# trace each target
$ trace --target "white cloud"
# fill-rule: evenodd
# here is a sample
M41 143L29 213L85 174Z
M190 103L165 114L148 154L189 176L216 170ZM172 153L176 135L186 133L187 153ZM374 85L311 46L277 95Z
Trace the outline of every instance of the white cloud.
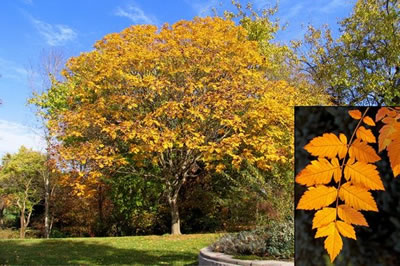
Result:
M280 16L280 21L282 21L284 23L289 22L292 18L296 17L299 13L304 7L304 4L300 3L299 3L289 8L289 10L288 11L282 14L282 16Z
M212 8L217 8L218 4L217 0L207 0L205 1L186 1L192 8L196 13L197 16L211 16L213 15Z
M44 151L44 141L41 136L39 131L21 124L0 119L0 155L1 157L7 153L13 153L17 152L19 148L23 145L28 148L31 148L38 151Z
M62 45L66 42L72 40L73 40L77 37L77 33L72 29L68 26L59 24L52 25L50 24L34 18L30 17L31 20L34 26L45 39L47 43L51 46L58 46Z
M5 58L0 58L0 72L1 78L7 79L11 79L19 81L27 81L28 75L28 71L16 63L12 61L4 59Z
M132 5L129 5L125 8L118 7L114 14L117 16L126 17L130 19L133 23L138 24L157 24L157 20L154 16L146 14L145 13L142 9L137 6L130 4Z
M335 9L348 6L352 4L351 1L347 0L330 0L328 4L319 9L319 11L326 13L330 13L334 11L335 11Z

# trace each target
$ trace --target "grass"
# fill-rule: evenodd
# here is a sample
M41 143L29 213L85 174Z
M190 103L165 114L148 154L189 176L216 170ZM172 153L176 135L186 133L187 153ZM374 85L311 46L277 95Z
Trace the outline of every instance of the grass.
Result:
M58 265L73 264L84 265L99 264L130 265L197 265L197 257L200 249L209 245L222 235L216 234L190 234L192 235L170 236L172 235L160 236L111 237L97 238L72 238L58 239L0 240L0 265L31 265L35 264L48 265Z

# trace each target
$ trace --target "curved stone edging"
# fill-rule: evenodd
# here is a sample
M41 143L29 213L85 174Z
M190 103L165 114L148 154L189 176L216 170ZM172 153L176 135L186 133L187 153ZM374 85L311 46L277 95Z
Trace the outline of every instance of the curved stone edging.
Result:
M241 260L232 258L232 256L223 253L213 252L209 246L205 248L201 249L198 257L199 265L202 266L232 266L236 265L253 266L294 266L294 262L290 262L271 260Z

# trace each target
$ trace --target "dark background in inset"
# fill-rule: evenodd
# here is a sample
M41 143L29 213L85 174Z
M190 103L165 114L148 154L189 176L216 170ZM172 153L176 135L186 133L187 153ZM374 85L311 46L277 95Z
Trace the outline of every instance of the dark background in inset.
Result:
M362 211L370 227L355 226L357 240L342 237L343 241L343 247L333 265L400 265L400 177L394 178L385 150L377 154L383 159L376 164L386 191L371 191L380 212ZM316 160L303 147L313 138L329 132L337 134L344 133L349 141L358 121L348 116L348 110L357 109L363 112L367 107L295 107L295 171L296 175L312 160ZM331 265L327 253L324 249L324 243L325 237L314 239L316 229L312 229L312 220L316 211L295 210L295 260L297 266L308 265ZM295 183L295 207L307 187ZM364 126L371 129L376 137L383 124L379 121L375 127ZM379 107L370 107L367 115L374 119ZM377 152L377 144L371 144Z

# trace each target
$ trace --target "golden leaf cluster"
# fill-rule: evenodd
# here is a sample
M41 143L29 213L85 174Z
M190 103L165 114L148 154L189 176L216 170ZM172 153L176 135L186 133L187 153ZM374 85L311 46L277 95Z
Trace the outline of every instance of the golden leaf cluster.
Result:
M224 170L223 164L229 159L234 167L239 168L244 160L262 169L269 169L275 164L289 164L293 162L293 130L294 118L292 105L308 103L298 101L301 92L284 81L268 80L264 71L270 62L260 53L257 42L249 40L245 29L229 20L208 17L196 18L192 21L180 21L171 26L166 24L160 29L150 25L136 25L117 33L109 34L95 44L94 50L70 59L64 72L65 81L54 86L53 90L62 85L66 92L66 106L52 116L49 123L53 135L60 141L62 158L71 164L78 163L84 166L86 180L90 180L89 172L106 172L128 164L133 167L139 167L145 162L151 162L171 174L190 165L195 160L201 160L209 167L219 172Z
M384 124L379 133L378 142L379 152L380 152L386 149L390 162L394 177L397 177L400 173L400 123L397 118L400 118L400 107L391 108L393 107L383 107L378 110L376 117L376 122L380 121Z
M369 226L361 211L379 211L370 190L385 190L374 162L380 160L373 147L368 143L376 143L376 139L371 130L365 127L376 125L370 116L365 115L368 109L363 114L358 110L349 110L349 114L353 119L360 120L349 142L345 135L341 133L337 136L333 133L326 133L313 139L303 148L318 159L310 162L296 177L296 182L309 187L298 202L297 209L306 210L317 210L314 216L312 228L317 229L315 238L326 237L324 244L332 263L343 247L342 237L356 239L354 225Z

